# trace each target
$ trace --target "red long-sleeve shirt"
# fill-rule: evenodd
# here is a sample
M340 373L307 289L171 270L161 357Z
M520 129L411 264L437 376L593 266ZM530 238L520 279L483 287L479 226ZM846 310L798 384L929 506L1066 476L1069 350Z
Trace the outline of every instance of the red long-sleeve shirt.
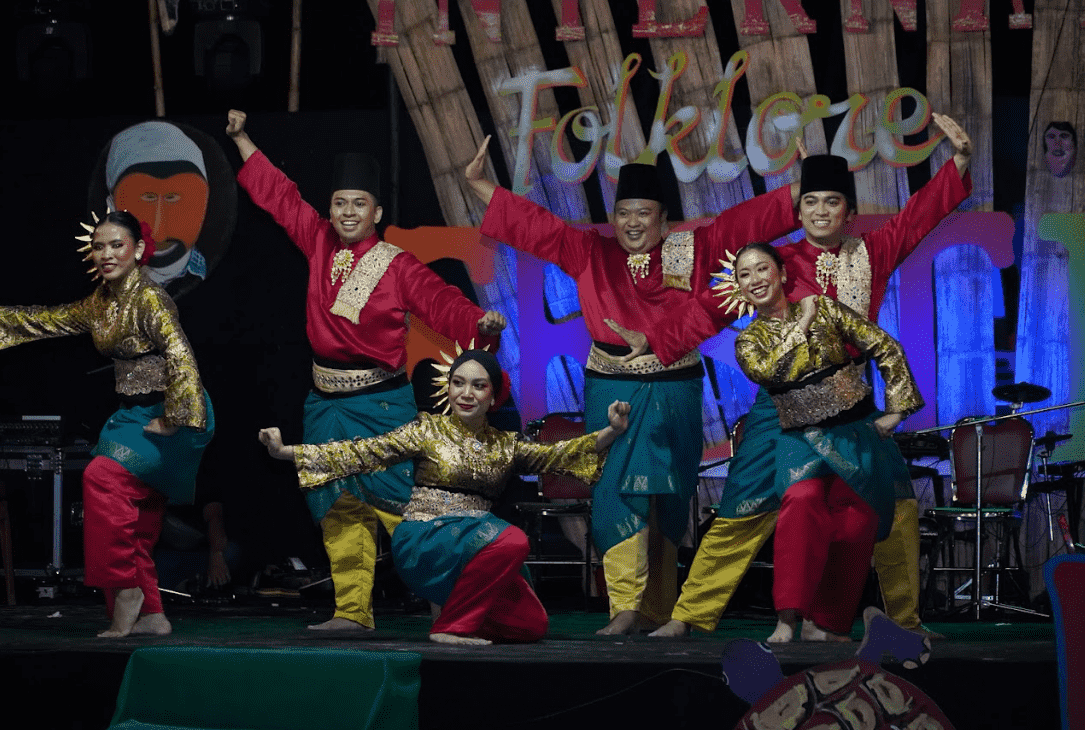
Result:
M332 283L331 270L335 253L345 247L332 224L301 198L296 185L270 162L262 152L256 151L241 167L237 179L255 203L270 214L307 258L309 271L306 313L308 338L317 356L344 363L374 361L390 371L406 365L407 314L418 317L434 330L466 348L473 338L477 347L490 346L491 352L498 346L498 337L480 337L476 323L486 314L457 288L448 284L410 253L405 251L395 256L359 314L358 325L330 311L343 280ZM379 241L375 234L365 240L345 246L353 252L355 263Z

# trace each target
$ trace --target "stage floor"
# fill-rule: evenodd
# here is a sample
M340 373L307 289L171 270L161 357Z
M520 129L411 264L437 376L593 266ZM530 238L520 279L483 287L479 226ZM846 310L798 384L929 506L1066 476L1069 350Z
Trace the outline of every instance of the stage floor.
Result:
M0 685L14 707L41 719L34 728L107 728L127 658L142 646L194 646L248 648L356 649L360 651L412 651L422 655L421 728L580 727L661 725L668 728L731 728L749 707L731 693L721 679L720 654L727 639L742 637L763 640L773 628L771 615L727 615L716 632L673 641L644 636L600 637L593 633L608 621L604 612L554 611L548 637L538 644L467 647L440 645L427 641L429 615L403 612L378 613L378 630L361 635L331 635L305 629L331 615L329 605L288 599L216 605L166 605L175 631L170 636L103 640L94 636L105 625L102 607L86 600L0 608ZM958 728L1057 728L1059 722L1053 625L1011 620L994 622L961 621L929 624L948 638L935 641L931 660L914 671L888 663L886 669L923 689ZM785 675L852 657L859 646L854 644L795 643L774 648ZM259 688L240 687L262 702L290 702L288 697L259 697ZM857 622L853 637L860 638L863 626ZM304 693L304 678L299 678L298 691Z

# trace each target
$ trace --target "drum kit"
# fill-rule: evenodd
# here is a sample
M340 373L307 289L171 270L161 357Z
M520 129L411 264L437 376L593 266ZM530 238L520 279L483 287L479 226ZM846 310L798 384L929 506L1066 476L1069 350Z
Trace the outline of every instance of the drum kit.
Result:
M976 505L983 505L983 462L982 458L983 428L987 424L1055 410L1085 406L1085 401L1081 401L1023 411L1024 404L1041 402L1051 397L1051 391L1045 387L1025 382L996 386L991 392L997 400L1012 404L1010 413L997 416L982 416L962 420L952 425L940 426L898 434L897 441L903 455L909 460L921 456L937 456L944 459L949 453L949 441L938 432L970 426L976 430ZM1037 471L1046 478L1031 482L1030 491L1047 494L1056 491L1066 491L1070 530L1063 529L1069 553L1079 549L1078 523L1081 517L1082 493L1085 488L1085 461L1049 463L1049 459L1056 445L1072 438L1074 434L1059 434L1049 431L1041 437L1033 439L1033 446L1042 462ZM1030 613L1036 613L1022 607L999 604L983 596L980 588L984 561L977 558L972 583L972 607L978 621L981 608L1003 608ZM976 529L975 550L977 556L981 555L983 510L975 510ZM1054 532L1049 509L1049 531L1053 540ZM1060 519L1060 527L1067 521Z

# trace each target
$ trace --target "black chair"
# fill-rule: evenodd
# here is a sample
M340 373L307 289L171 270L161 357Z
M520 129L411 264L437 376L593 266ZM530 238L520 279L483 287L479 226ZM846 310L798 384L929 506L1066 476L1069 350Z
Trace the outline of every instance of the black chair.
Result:
M595 565L601 564L593 558L591 530L592 487L577 478L564 475L543 474L538 479L538 501L516 502L513 506L524 519L525 530L531 539L532 550L524 564L531 568L542 566L579 566L583 572L583 585L586 607L590 597ZM542 442L556 442L585 434L582 412L555 412L529 423L525 433L528 438ZM584 526L584 548L582 556L546 551L547 542L544 538L544 518L577 518ZM537 580L542 576L533 570L533 576Z
M1030 609L1001 603L1003 578L1013 579L1015 570L1023 566L1018 537L1021 520L1021 507L1027 495L1032 456L1033 429L1026 420L1016 417L986 424L969 419L957 423L950 436L951 449L952 505L928 509L927 514L938 522L937 542L934 554L940 565L932 565L931 574L971 574L972 599L970 605L979 617L979 608L991 607L1033 613ZM972 566L957 566L955 558L955 545L961 537L975 546ZM988 561L983 558L983 544L990 539L994 540L994 552ZM958 591L949 580L946 599L950 604ZM1026 604L1028 600L1027 587L1014 584ZM980 496L977 509L977 467L982 473ZM985 575L993 580L986 591L980 584ZM982 448L977 450L977 430L982 431ZM1014 550L1016 565L1010 563L1010 547Z

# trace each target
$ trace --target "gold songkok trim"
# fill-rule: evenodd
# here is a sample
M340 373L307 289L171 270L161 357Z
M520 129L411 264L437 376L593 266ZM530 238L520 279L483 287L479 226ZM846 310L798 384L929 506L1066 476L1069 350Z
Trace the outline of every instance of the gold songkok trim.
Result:
M869 255L865 242L861 239L848 236L841 244L837 253L825 251L820 254L816 261L816 279L822 290L826 294L830 283L836 286L836 300L844 304L862 316L867 316L870 308L871 276L872 276Z
M318 390L327 393L338 393L358 391L391 379L405 372L405 366L393 371L388 371L381 368L350 370L342 370L325 367L313 362L312 369L312 375L314 383Z
M168 385L167 370L167 364L165 358L157 354L150 354L133 359L124 359L118 358L114 360L116 384L116 392L128 396L136 396L158 391L165 391Z
M663 365L655 354L649 353L638 357L627 363L616 363L593 343L588 357L586 369L605 374L640 376L684 369L698 364L701 360L700 352L695 349L674 363L668 366Z
M489 513L492 501L481 495L447 491L435 487L415 486L412 491L411 499L403 517L405 521L429 521L453 513L479 513L479 516Z
M664 286L687 291L692 291L690 281L694 263L694 231L681 231L672 233L666 237L663 243L661 252Z
M349 319L353 324L358 324L360 310L363 308L393 259L404 250L389 243L380 241L363 255L339 290L335 301L330 310L331 313Z
M781 428L785 429L815 425L853 407L870 394L873 390L862 378L863 366L854 363L839 370L832 375L818 382L771 396L778 412Z

